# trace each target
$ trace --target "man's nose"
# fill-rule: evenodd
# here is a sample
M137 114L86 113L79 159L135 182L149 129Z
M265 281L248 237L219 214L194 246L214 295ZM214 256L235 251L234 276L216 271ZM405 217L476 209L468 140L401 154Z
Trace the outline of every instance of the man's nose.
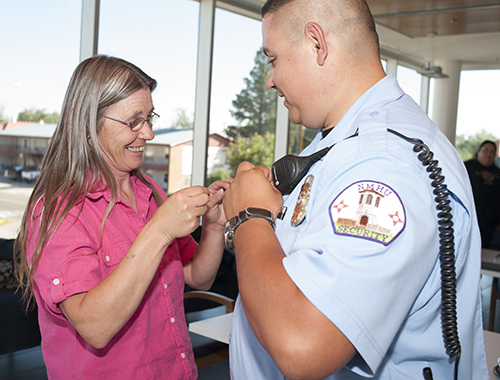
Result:
M266 87L270 90L275 89L275 86L273 80L273 72L272 67L267 78Z

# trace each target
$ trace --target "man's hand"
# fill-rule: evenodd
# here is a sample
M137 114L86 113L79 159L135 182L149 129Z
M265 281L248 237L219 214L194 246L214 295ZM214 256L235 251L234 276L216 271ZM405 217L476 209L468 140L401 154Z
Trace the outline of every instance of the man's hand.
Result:
M239 165L236 176L225 194L223 204L226 217L230 219L241 211L248 207L256 207L271 210L275 217L281 209L283 203L282 194L272 185L272 175L270 169L264 166L257 166L245 161Z

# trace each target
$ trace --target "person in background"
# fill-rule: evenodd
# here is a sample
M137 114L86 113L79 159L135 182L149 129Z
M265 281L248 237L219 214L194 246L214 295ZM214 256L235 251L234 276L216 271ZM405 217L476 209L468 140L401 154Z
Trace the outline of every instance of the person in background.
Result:
M307 156L329 147L329 152L313 165L288 195L283 196L275 187L270 169L243 161L224 197L227 244L234 243L240 292L233 315L230 338L230 370L232 380L317 379L428 379L432 372L435 379L488 379L483 337L480 291L480 239L471 189L463 163L455 149L417 104L401 90L393 75L386 76L381 64L374 21L365 0L268 0L262 9L263 48L271 65L267 86L283 97L292 122L318 131L317 136L300 155ZM458 333L452 335L454 315L445 315L447 343L445 350L441 320L440 232L434 191L425 160L413 151L416 142L413 138L421 139L433 153L445 178L454 231L456 286Z
M196 379L197 372L183 311L183 292L185 283L196 289L209 289L216 275L224 249L223 226L225 219L221 201L230 181L217 181L208 188L197 186L182 189L167 198L160 186L140 170L146 143L154 138L153 125L159 116L155 113L151 95L157 82L134 65L122 59L100 55L90 58L80 63L74 72L66 93L59 122L41 165L41 172L26 209L16 243L21 255L19 275L26 298L35 297L38 306L42 343L42 352L49 379ZM189 234L200 225L200 217L205 217L199 246Z
M500 224L500 168L494 165L494 161L497 156L497 146L493 141L485 140L481 144L473 159L466 161L465 164L472 186L481 236L483 248L489 248L496 231Z

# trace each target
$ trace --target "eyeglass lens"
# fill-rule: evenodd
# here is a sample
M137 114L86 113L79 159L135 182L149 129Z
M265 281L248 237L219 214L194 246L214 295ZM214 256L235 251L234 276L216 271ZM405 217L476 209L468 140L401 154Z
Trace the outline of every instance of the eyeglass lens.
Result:
M132 131L137 131L142 128L143 125L146 120L151 128L153 125L157 120L159 116L158 114L154 113L146 119L142 118L138 118L131 122L130 124Z

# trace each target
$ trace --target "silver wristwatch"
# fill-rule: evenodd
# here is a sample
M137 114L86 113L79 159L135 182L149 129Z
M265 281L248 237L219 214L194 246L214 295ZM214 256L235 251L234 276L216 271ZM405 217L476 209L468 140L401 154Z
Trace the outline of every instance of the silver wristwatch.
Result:
M274 229L275 227L275 220L271 211L264 209L252 207L248 207L237 215L230 219L225 222L225 226L224 230L225 240L226 247L231 250L234 250L234 234L237 228L244 222L252 218L262 218L267 220Z

